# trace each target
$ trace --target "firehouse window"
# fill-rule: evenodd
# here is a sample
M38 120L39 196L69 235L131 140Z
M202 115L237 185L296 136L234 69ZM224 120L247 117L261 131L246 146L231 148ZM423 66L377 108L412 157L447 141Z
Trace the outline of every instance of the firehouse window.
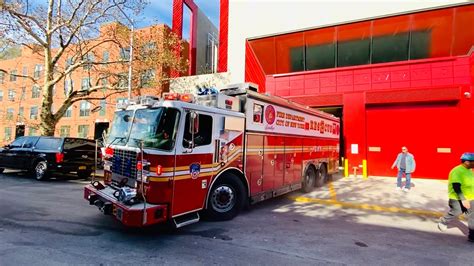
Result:
M208 115L199 114L199 124L197 133L194 134L194 147L202 146L210 144L212 140L212 117ZM189 129L191 116L188 112L186 116L183 144L184 147L189 147L189 144L192 140L192 136Z
M367 39L355 40L347 41L338 43L338 66L341 67L348 66L361 65L368 64L370 60L370 38L365 38Z
M416 32L412 32L411 35L410 55L410 59L414 60L415 59L419 59L428 58L430 54L431 31L418 31Z
M259 124L263 123L263 105L258 104L254 104L253 113L253 122L255 123L259 123Z
M381 63L388 62L403 61L408 59L409 34L408 32L394 35L373 37L372 63Z

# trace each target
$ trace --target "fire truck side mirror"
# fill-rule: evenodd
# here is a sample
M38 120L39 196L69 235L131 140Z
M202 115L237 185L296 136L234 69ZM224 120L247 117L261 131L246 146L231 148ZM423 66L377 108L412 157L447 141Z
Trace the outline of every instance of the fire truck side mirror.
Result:
M198 134L199 132L199 117L197 113L195 112L191 112L190 115L190 119L189 132L191 135Z

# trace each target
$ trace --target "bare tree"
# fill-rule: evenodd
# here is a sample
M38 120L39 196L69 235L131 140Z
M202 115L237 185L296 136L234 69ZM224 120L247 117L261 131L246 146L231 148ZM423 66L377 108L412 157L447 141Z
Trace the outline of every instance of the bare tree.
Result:
M25 76L0 68L0 72L26 78L42 88L42 100L39 127L42 135L54 135L56 125L70 106L79 101L88 101L101 100L127 90L128 46L129 28L119 22L125 21L123 11L130 15L138 15L146 5L146 0L47 0L46 5L34 4L27 0L0 0L0 39L11 45L21 45L43 60L43 77L33 76ZM174 56L175 48L184 49L183 43L166 27L152 27L145 33L135 33L134 57L132 86L138 95L141 87L160 88L168 78L167 73L171 70L182 72L186 69L187 62ZM90 77L86 86L67 86L66 96L53 113L53 90L56 84L66 84L77 71ZM110 58L105 59L102 54L104 50L110 51Z

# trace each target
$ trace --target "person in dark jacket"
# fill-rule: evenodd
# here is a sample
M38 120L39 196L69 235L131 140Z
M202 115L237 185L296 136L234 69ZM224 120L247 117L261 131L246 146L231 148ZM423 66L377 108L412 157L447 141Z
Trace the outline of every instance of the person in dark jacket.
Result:
M474 174L472 170L474 167L474 153L464 153L461 157L461 164L455 167L450 171L449 176L448 184L449 204L450 210L445 216L440 218L438 225L438 228L442 231L446 230L448 223L457 218L464 213L469 216L468 221L469 233L468 240L474 243Z

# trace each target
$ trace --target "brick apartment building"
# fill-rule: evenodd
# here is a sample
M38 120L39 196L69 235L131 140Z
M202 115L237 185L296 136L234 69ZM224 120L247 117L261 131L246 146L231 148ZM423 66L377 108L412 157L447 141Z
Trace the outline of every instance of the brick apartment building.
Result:
M0 68L7 70L9 74L0 72L0 144L5 144L22 135L39 135L39 117L42 100L42 86L34 83L30 78L15 76L19 75L32 77L41 81L44 73L43 69L44 65L43 57L33 54L29 48L23 48L19 57L4 60L0 60ZM83 101L77 102L71 106L57 125L55 131L55 136L65 136L89 138L97 138L101 136L103 131L109 127L117 103L126 100L128 92L112 95L104 100ZM81 67L55 86L53 94L53 112L59 108L72 88L88 89L91 84L97 84L98 74L89 67ZM123 87L127 87L128 63L129 52L127 39L121 47L108 44L95 48L92 61L106 62L110 60L121 60L125 61L120 66L112 65L101 67L114 67L113 71L120 71L124 78ZM171 29L165 25L155 25L139 29L134 32L135 39L141 39L142 47L134 47L134 53L140 49L163 49L163 42L159 41ZM168 70L164 68L145 70L145 75L141 77L139 82L140 92L134 89L132 95L141 94L151 94L158 95L163 91L167 91L167 86L156 82ZM113 27L125 27L116 23L102 25L97 41L101 39L104 35L109 34ZM64 62L60 62L58 67L64 67L71 63L69 57ZM104 88L101 92L97 92L95 96L99 97L107 93ZM149 39L145 43L142 38Z

